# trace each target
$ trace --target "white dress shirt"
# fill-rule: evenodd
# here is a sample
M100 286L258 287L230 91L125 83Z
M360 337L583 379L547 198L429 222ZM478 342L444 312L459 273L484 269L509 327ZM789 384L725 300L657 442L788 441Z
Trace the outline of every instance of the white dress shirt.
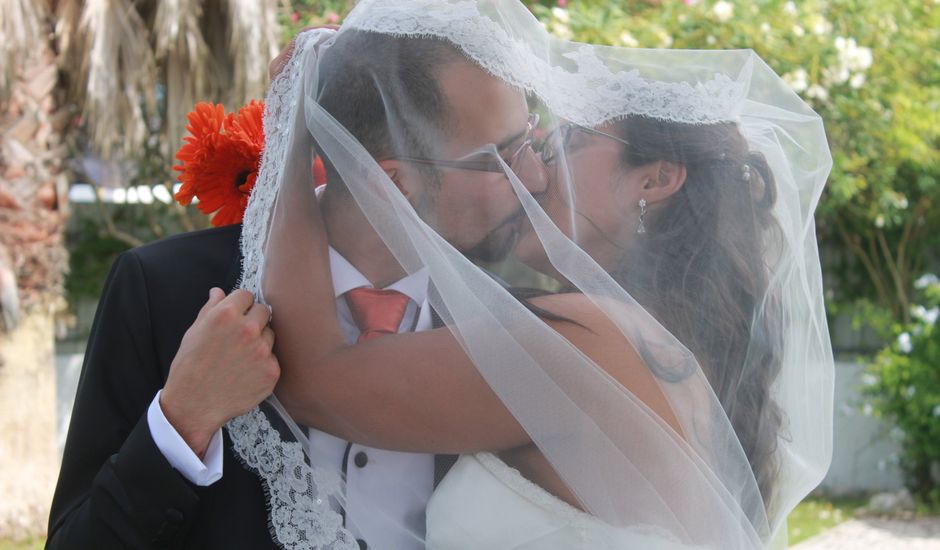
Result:
M417 549L424 547L414 536L424 534L424 510L433 490L434 470L434 455L381 450L350 443L327 433L311 428L309 432L311 465L343 470L346 474L346 498L345 515L346 525L353 535L372 548ZM159 391L147 411L151 434L157 446L173 467L194 484L203 486L210 485L222 477L221 429L213 436L203 461L199 459L166 419L159 404ZM366 278L340 254L330 246L329 255L339 322L348 342L356 342L360 332L343 297L344 293L355 288L372 286ZM426 330L432 327L430 308L427 304L428 274L422 269L385 288L403 293L411 298L398 331Z

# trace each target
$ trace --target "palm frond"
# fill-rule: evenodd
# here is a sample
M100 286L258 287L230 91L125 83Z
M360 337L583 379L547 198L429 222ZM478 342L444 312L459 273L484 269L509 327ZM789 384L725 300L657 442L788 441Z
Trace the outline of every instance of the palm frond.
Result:
M68 99L80 109L92 149L105 156L115 153L131 156L142 149L143 140L154 131L160 133L165 152L176 151L184 132L185 116L197 101L220 101L232 110L250 100L263 97L267 82L267 64L277 55L279 30L276 14L280 0L74 0L60 0L56 6L56 33L59 43L60 65L72 85ZM163 120L158 125L148 129L147 118L159 114ZM162 103L156 108L158 86Z
M83 9L83 0L57 0L53 16L56 47L59 53L59 65L66 74L72 75L76 73L78 68L82 66L85 55L79 33L79 27ZM84 96L84 83L83 79L80 86L73 82L69 95L73 98L79 98Z
M230 56L234 63L233 99L242 103L249 99L262 97L268 78L267 69L270 62L278 53L278 26L276 18L276 3L271 1L243 0L228 0L228 10L230 18L229 46Z
M86 55L85 63L80 70L85 91L83 115L87 122L90 139L105 156L119 143L126 152L136 149L147 136L146 113L155 111L157 78L155 59L148 40L149 32L131 0L87 0L82 13L79 30Z
M162 67L166 85L166 131L170 152L178 149L185 126L185 115L195 103L209 94L207 74L203 67L211 56L199 25L202 14L201 2L194 0L166 0L159 3L153 26L153 35L155 39L155 54L157 61Z

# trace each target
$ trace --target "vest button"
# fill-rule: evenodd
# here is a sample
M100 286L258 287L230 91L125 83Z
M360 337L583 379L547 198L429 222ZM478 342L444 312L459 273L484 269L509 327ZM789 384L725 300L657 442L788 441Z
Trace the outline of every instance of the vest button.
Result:
M355 465L360 468L364 468L368 462L368 457L365 452L360 451L355 455L354 460Z

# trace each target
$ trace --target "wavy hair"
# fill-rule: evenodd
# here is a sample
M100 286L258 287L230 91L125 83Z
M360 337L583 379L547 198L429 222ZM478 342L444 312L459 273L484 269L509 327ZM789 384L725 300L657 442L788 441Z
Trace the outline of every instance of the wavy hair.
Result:
M771 212L776 200L776 183L764 156L752 151L734 123L691 125L634 116L615 123L616 132L629 143L621 157L625 169L662 161L683 165L688 170L684 186L645 218L646 232L637 236L638 245L629 247L611 275L696 357L726 413L747 456L766 506L770 504L778 466L776 456L777 440L784 423L782 411L770 395L770 388L781 369L780 311L770 287L771 253L780 230Z

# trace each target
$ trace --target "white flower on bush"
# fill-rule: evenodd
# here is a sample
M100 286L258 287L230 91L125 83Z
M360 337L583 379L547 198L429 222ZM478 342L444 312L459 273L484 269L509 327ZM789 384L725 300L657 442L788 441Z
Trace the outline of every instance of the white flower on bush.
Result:
M915 289L922 290L930 286L940 284L940 278L936 275L931 273L927 273L918 278L914 283Z
M570 15L567 9L555 6L557 7L552 8L552 19L547 28L558 37L565 40L571 39L573 34L568 24L570 21Z
M824 102L828 100L828 92L826 88L818 84L812 84L806 91L806 96L810 98L818 100Z
M715 45L717 41L717 40L713 35L709 35L706 37L706 41L708 45Z
M725 22L731 19L734 13L734 5L724 0L720 0L714 4L712 11L716 18L721 22Z
M910 398L912 398L916 393L916 388L912 385L910 385L905 388L904 393L905 397Z
M635 47L639 46L639 42L633 36L630 32L624 31L620 36L620 40L622 44L628 47Z
M566 24L570 23L570 14L568 10L564 8L556 6L551 9L553 18L562 23Z
M913 346L911 336L909 333L905 332L899 335L897 339L898 349L903 353L908 354L913 351Z
M873 62L873 54L871 49L867 47L858 47L849 52L848 60L851 68L863 71L869 69Z
M873 412L873 406L869 403L865 403L862 411L865 416L872 416Z
M806 21L812 33L818 36L826 35L832 32L833 28L832 24L820 14L814 14Z
M796 15L798 11L796 5L793 1L789 1L784 4L783 10L786 14L791 15Z
M759 28L762 34L769 35L772 29L770 24L766 22L762 22Z
M847 38L839 36L835 40L835 46L839 55L840 63L851 71L864 71L871 67L873 60L872 50L869 47L859 46L854 38Z
M862 384L866 386L873 386L877 384L879 380L878 377L870 373L864 373L861 377Z
M803 27L799 25L793 25L792 30L793 34L798 37L802 37L805 35L805 31Z
M834 44L837 51L838 60L836 66L823 69L823 80L827 85L848 83L854 88L860 88L865 82L864 72L871 67L873 60L872 50L867 47L859 46L854 38L839 37L835 38Z
M833 68L827 68L823 70L823 80L828 84L837 84L835 85L843 84L849 80L851 76L851 72L844 66Z
M673 43L673 39L666 31L662 29L658 29L655 34L659 42L659 46L663 48L669 48Z
M912 315L929 325L934 325L940 316L940 307L936 306L928 309L921 305L918 305L913 308Z
M794 71L784 74L782 78L795 92L800 93L806 90L808 86L808 72L802 67Z

